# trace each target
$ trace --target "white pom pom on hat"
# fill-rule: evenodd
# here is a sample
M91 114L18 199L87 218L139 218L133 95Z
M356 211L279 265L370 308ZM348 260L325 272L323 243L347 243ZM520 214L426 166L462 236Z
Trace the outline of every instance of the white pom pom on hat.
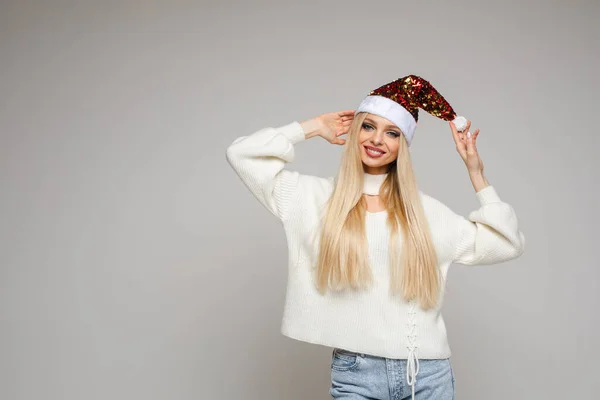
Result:
M467 126L467 122L468 122L466 118L462 116L458 116L451 122L453 122L457 129L457 130L461 132L465 130Z

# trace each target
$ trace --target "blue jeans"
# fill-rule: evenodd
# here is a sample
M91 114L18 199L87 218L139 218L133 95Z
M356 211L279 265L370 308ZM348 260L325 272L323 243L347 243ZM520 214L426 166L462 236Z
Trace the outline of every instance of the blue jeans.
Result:
M331 386L329 392L334 399L370 399L393 400L412 400L412 387L407 381L407 359L392 359L354 352L334 347L332 354L331 371ZM419 368L414 385L415 400L455 400L455 393L454 388L455 380L449 357L445 359L419 359Z

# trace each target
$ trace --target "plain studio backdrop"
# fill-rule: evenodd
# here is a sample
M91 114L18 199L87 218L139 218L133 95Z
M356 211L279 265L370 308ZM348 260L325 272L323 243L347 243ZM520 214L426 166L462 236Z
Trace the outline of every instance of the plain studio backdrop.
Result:
M487 179L516 211L527 242L523 257L493 266L451 266L443 311L451 346L458 399L596 399L598 395L600 273L598 229L598 122L600 7L597 1L325 2L60 1L42 2L3 0L0 6L0 267L0 398L4 400L190 399L329 399L331 348L292 340L280 334L287 275L287 251L283 227L249 192L225 160L226 149L234 139L260 129L305 120L326 112L356 108L368 91L407 74L416 74L430 80L460 114L482 130L477 142ZM422 111L412 150L419 188L465 216L479 206L465 167L457 153L448 124ZM317 138L297 144L293 170L326 177L336 175L343 148Z

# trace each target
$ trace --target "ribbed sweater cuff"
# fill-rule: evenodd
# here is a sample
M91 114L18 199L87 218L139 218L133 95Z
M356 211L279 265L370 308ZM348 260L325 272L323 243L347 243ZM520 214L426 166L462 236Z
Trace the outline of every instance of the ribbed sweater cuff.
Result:
M481 205L483 205L496 202L500 202L502 201L497 193L495 189L492 185L488 185L488 186L478 192L476 192L476 195Z
M289 139L294 144L301 141L305 140L305 133L301 125L298 121L294 121L290 123L279 127L276 129L279 131Z

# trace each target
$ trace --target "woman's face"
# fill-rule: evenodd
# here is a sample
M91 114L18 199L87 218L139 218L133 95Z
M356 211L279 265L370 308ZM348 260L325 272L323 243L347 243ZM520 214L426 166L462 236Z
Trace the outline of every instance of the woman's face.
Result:
M366 172L372 174L381 174L386 173L388 164L396 160L398 155L401 130L388 119L369 113L363 122L359 136L359 142L361 158Z

